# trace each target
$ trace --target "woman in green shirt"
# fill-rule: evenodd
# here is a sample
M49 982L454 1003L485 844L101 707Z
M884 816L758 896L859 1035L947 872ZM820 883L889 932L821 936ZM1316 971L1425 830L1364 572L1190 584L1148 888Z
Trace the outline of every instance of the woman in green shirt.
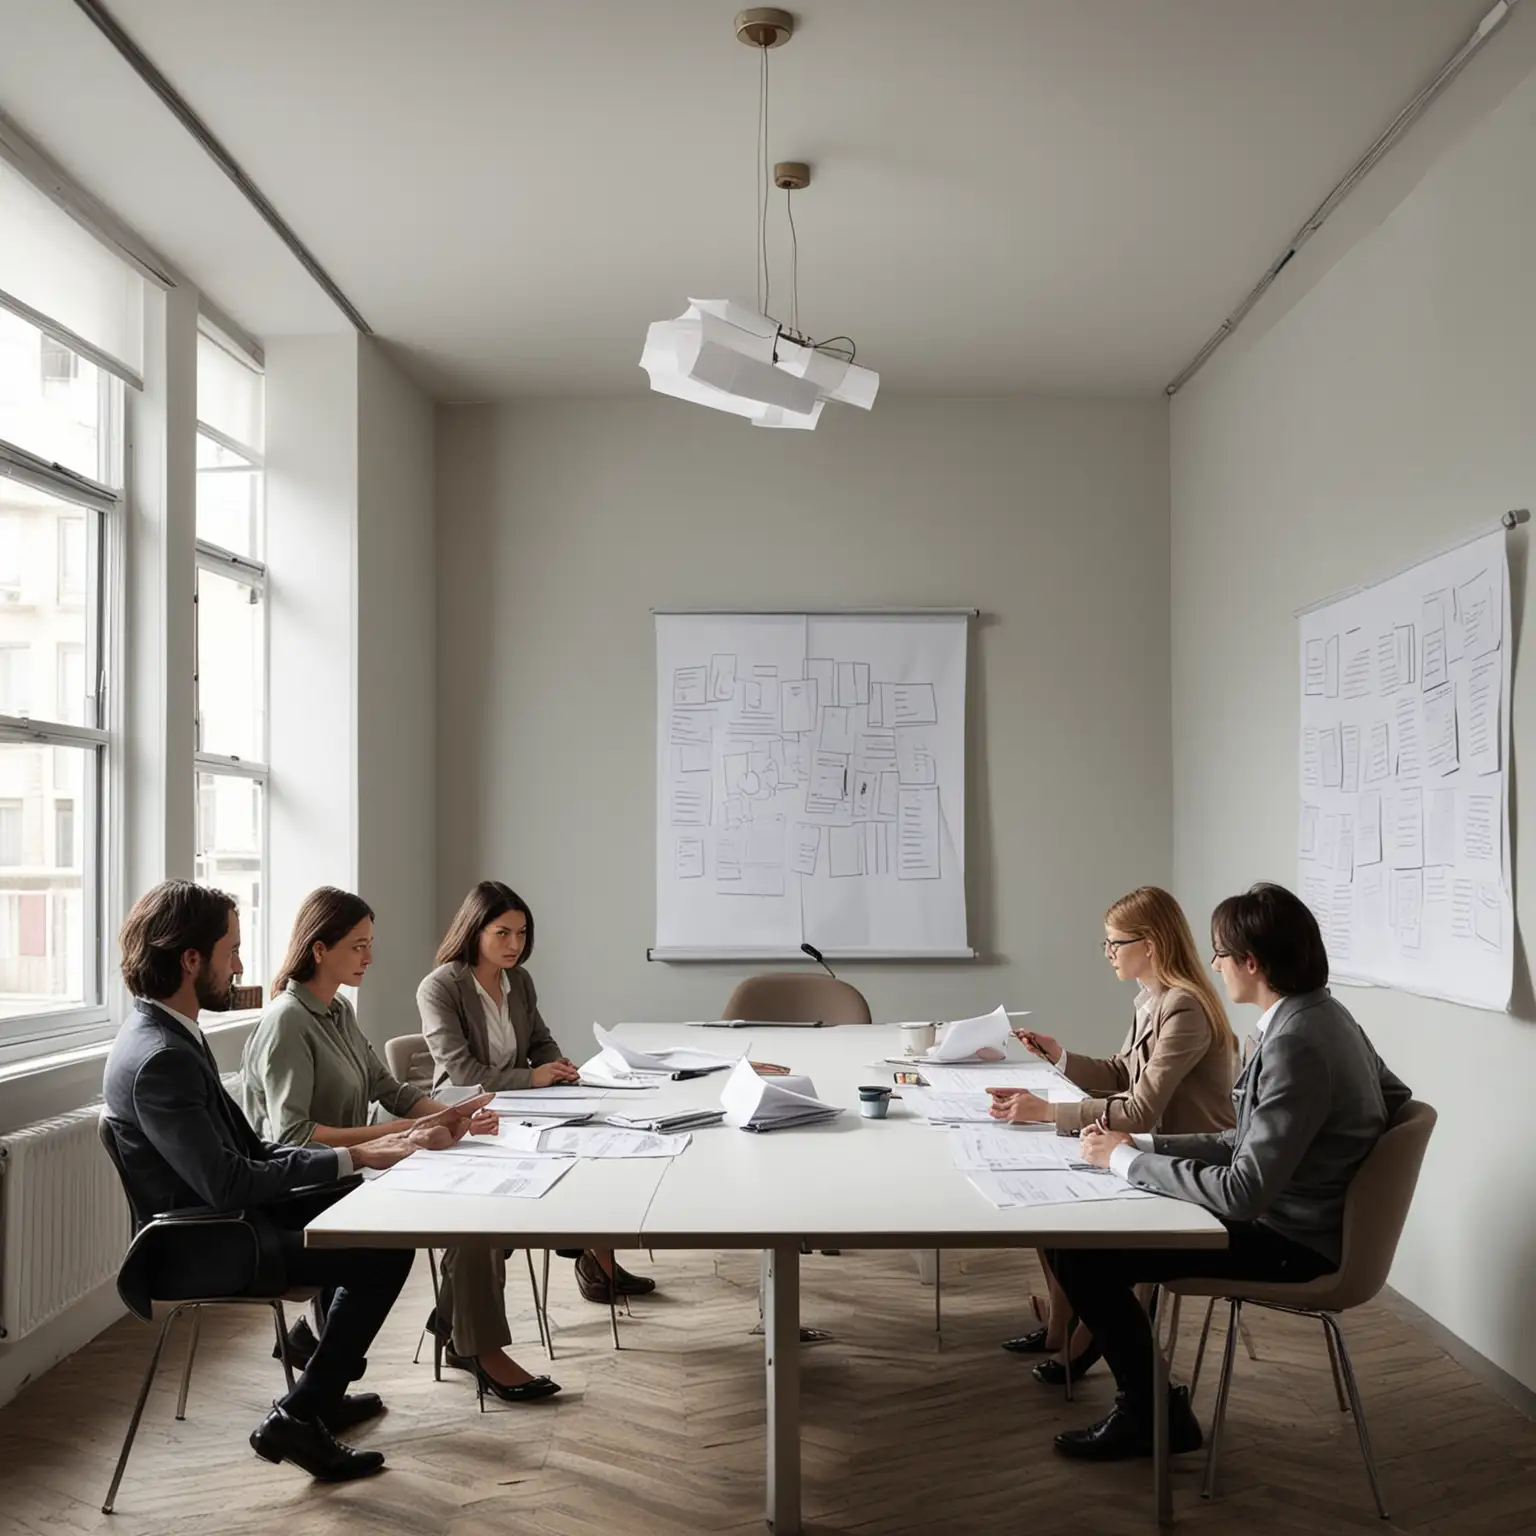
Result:
M436 1117L462 1123L464 1108L448 1106L390 1075L359 1027L353 1007L338 989L359 986L372 959L374 913L360 897L329 886L311 893L296 916L288 952L273 983L272 1000L245 1046L242 1064L242 1104L248 1119L265 1140L300 1145L352 1146ZM486 1391L506 1402L530 1401L556 1394L561 1388L546 1376L533 1376L505 1352L511 1336L502 1313L501 1328L474 1340L463 1356L448 1352L448 1362L475 1375ZM449 1249L444 1259L444 1292L452 1291L451 1276L474 1272L476 1290L503 1285L505 1255L501 1250ZM499 1122L493 1111L477 1107L467 1129L493 1135ZM448 1331L435 1307L427 1325L439 1334ZM379 1123L371 1118L375 1103L391 1118ZM444 1312L454 1315L450 1297L443 1296Z

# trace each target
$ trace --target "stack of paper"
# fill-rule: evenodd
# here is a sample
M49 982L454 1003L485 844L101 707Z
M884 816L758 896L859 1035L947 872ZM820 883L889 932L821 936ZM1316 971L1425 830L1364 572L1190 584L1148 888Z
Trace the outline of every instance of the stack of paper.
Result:
M1079 1137L1057 1136L1052 1129L1043 1133L1027 1128L996 1124L987 1127L956 1124L950 1126L948 1134L953 1162L956 1167L968 1171L1044 1171L1062 1169L1086 1170L1088 1165L1082 1162Z
M967 1174L970 1183L999 1208L1026 1208L1090 1201L1154 1198L1150 1192L1138 1189L1106 1170L1085 1171L1063 1169L1051 1171L971 1171Z
M736 1066L723 1088L721 1103L726 1123L748 1131L762 1132L828 1121L843 1113L842 1108L816 1099L814 1085L808 1077L789 1075L771 1078L760 1077L745 1058Z
M725 1116L722 1109L685 1109L667 1113L629 1115L611 1114L605 1118L609 1126L668 1134L689 1131L719 1124Z
M503 1116L519 1118L552 1118L583 1114L601 1114L610 1100L618 1102L621 1098L593 1088L561 1085L540 1089L521 1090L497 1093L488 1107Z
M660 1135L643 1131L602 1126L570 1128L503 1125L499 1140L525 1154L585 1158L612 1159L671 1157L680 1154L691 1143L690 1135Z
M536 1157L518 1159L495 1156L464 1155L456 1148L444 1151L419 1150L383 1174L377 1182L393 1191L439 1195L468 1195L525 1198L542 1198L574 1165L575 1159Z
M702 1075L732 1069L745 1053L745 1043L740 1053L729 1056L685 1047L667 1048L651 1052L641 1051L624 1043L613 1033L594 1022L593 1031L600 1053L581 1068L583 1078L598 1083L608 1082L628 1084L649 1079L657 1081Z

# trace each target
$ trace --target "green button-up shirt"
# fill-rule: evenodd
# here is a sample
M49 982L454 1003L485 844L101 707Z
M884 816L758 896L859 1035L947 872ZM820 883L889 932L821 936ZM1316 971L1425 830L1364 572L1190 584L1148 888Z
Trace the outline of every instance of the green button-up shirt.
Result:
M328 1008L302 983L290 981L284 992L269 1004L245 1046L242 1061L241 1101L245 1114L258 1133L267 1141L300 1145L310 1142L317 1124L341 1129L368 1125L375 1102L391 1117L404 1117L425 1094L397 1080L386 1070L358 1025L352 1004L339 993Z

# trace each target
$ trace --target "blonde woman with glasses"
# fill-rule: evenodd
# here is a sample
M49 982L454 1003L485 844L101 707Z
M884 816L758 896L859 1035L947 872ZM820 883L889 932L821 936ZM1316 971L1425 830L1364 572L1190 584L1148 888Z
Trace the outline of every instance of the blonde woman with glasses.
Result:
M1187 919L1175 898L1160 887L1144 886L1119 899L1105 912L1103 953L1119 980L1138 983L1132 1026L1120 1051L1110 1058L1094 1058L1065 1050L1056 1039L1034 1031L1019 1031L1019 1038L1089 1096L1077 1102L1053 1104L1025 1090L991 1089L993 1118L1013 1125L1053 1121L1059 1134L1076 1134L1095 1124L1114 1131L1174 1134L1221 1131L1235 1124L1231 1093L1240 1066L1240 1050L1215 987L1200 960ZM1065 1351L1070 1308L1049 1268L1044 1266L1049 1286L1048 1307L1035 1298L1034 1309L1042 1327L1005 1343L1004 1348L1020 1354ZM1072 1340L1072 1375L1075 1380L1099 1358L1099 1348L1081 1326ZM1034 1376L1047 1385L1062 1385L1067 1367L1059 1358L1037 1364Z

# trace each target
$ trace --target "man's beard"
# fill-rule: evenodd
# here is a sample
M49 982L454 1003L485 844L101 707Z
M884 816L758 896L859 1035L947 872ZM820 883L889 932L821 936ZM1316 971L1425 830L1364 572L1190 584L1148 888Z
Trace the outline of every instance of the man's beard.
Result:
M221 1012L230 1010L234 982L233 977L220 989L215 986L210 966L205 961L194 978L195 994L201 1011Z

